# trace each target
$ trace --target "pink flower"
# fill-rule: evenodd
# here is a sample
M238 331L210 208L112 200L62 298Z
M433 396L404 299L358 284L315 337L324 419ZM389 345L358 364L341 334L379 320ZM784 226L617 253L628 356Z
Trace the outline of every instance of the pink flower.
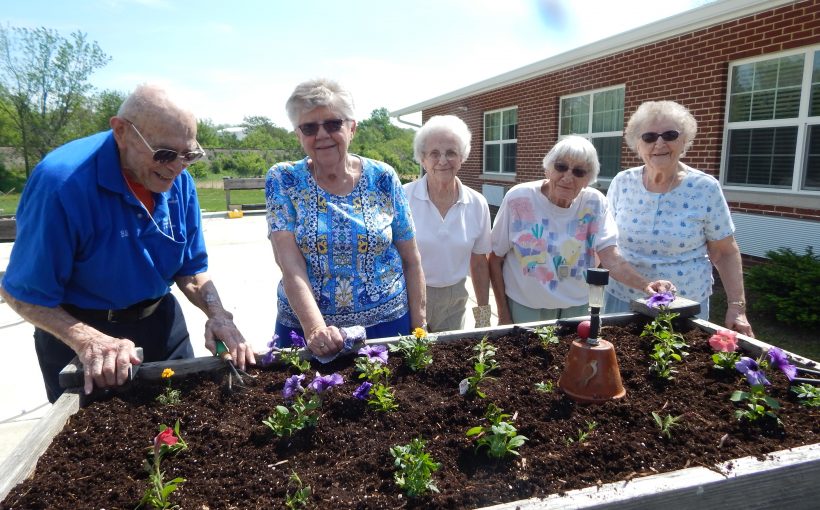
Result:
M726 352L733 352L737 350L737 333L733 331L724 329L722 330L718 330L709 340L709 344L715 351Z
M174 436L174 432L172 428L166 427L163 431L158 434L154 439L154 446L155 452L160 452L162 445L172 446L178 442L178 438Z

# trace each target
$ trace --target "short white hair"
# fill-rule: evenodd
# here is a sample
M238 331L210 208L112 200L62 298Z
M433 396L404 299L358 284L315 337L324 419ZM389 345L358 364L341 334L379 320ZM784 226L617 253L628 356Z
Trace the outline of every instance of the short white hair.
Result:
M624 135L627 145L638 155L637 146L641 136L645 131L645 126L651 121L661 119L671 121L680 133L684 141L683 154L690 148L697 133L697 121L687 108L676 102L667 100L661 101L650 101L642 103L630 118L627 124Z
M458 117L453 115L432 116L416 133L414 139L414 159L420 164L424 156L426 145L430 138L434 136L443 134L455 136L459 144L459 151L462 163L468 158L471 147L471 133L465 122Z
M336 81L325 78L318 78L301 82L294 90L286 103L287 114L294 128L298 127L299 120L302 115L319 107L326 107L342 116L346 120L355 120L355 106L351 92Z
M545 156L543 160L543 168L547 173L556 161L563 158L569 158L574 160L583 161L588 168L590 177L589 184L596 182L600 169L600 165L595 147L588 139L577 135L570 135L559 140Z

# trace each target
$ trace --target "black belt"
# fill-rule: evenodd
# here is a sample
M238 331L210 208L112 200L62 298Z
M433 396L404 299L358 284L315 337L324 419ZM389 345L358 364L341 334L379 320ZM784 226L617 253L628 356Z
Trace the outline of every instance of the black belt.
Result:
M109 309L109 310L81 308L71 304L62 304L61 307L76 318L80 320L85 320L100 321L114 323L127 323L136 322L152 315L156 310L161 302L168 294L161 297L142 301L129 306L129 307L117 310Z

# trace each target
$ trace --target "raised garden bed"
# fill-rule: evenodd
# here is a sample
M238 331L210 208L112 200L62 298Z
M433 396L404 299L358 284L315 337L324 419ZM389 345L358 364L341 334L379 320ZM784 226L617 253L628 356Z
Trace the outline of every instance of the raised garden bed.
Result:
M602 335L615 344L626 394L623 399L596 405L580 406L559 392L536 391L535 382L558 381L573 334L561 338L560 344L544 348L529 329L503 328L444 335L433 351L434 363L423 372L411 373L396 354L389 361L399 410L379 413L351 395L359 383L349 356L324 365L315 362L304 383L310 382L315 371L343 374L345 384L328 392L317 426L280 439L261 423L283 399L281 391L291 370L252 370L258 377L244 389L226 392L222 370L174 381L182 393L182 403L163 407L153 400L165 387L158 374L167 365L181 372L219 366L213 358L143 366L133 388L80 408L77 393L66 394L19 451L2 467L1 508L82 508L135 508L148 484L142 464L160 422L171 425L178 420L189 449L162 463L168 479L179 476L187 480L171 499L183 508L283 508L290 475L295 471L312 492L307 508L507 508L647 508L669 504L677 508L744 508L755 507L812 508L820 494L820 410L798 405L790 394L786 377L770 369L770 394L781 403L782 428L770 421L761 426L748 426L735 420L731 392L749 387L741 376L714 369L707 340L715 326L699 320L681 324L690 352L671 383L661 383L648 374L648 340L637 337L646 319L634 314L607 317ZM410 499L394 484L391 446L406 444L422 436L433 459L442 464L432 477L440 492ZM528 440L520 449L520 455L492 461L465 436L467 429L481 424L489 401L515 417L512 423ZM501 369L483 387L486 399L459 396L458 383L473 372L474 343L487 331ZM653 422L651 412L682 417L681 424L665 439ZM757 357L766 344L742 338L744 350ZM57 435L45 454L39 455L51 439L46 422ZM593 421L597 424L584 440L578 437ZM39 456L35 473L21 482ZM804 366L814 362L797 358Z

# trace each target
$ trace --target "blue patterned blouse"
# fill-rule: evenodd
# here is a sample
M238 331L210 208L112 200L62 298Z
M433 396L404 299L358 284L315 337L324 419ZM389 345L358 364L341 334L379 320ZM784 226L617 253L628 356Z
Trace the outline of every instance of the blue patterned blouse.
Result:
M637 271L650 280L665 279L675 283L679 295L698 302L706 300L712 293L712 265L707 254L707 241L717 241L733 234L734 228L729 209L718 181L713 176L682 164L686 172L683 181L669 193L655 193L647 191L642 182L642 166L622 171L612 180L607 196L618 227L618 247L623 257L635 267ZM606 291L623 301L644 297L643 293L611 279Z
M332 195L320 188L309 172L308 157L298 162L279 163L269 170L266 177L266 194L268 237L275 231L289 231L294 233L296 242L306 261L307 273L315 300L326 322L339 327L357 325L368 327L400 318L408 311L407 293L400 255L394 242L414 239L415 232L406 196L397 175L392 167L382 162L361 157L362 175L352 192L345 196ZM301 327L284 291L284 284L280 281L277 291L278 301L278 321L287 327Z

